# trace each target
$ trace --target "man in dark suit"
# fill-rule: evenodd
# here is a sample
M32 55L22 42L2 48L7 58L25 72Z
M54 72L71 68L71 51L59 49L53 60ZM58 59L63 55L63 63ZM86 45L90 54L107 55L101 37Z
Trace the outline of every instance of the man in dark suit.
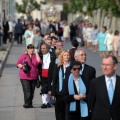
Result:
M116 75L116 73L115 72L118 66L118 61L116 57L110 55L103 58L102 65L102 70L104 75L101 76L91 81L89 95L89 107L91 111L92 115L92 120L120 120L120 76Z
M3 33L4 31L3 39L3 43L6 44L8 36L9 26L8 22L5 17L4 19L3 17L3 26L2 24L3 28Z
M71 23L70 28L71 33L70 31L70 38L72 42L75 38L76 36L77 25L75 23L76 22Z
M88 98L89 88L91 80L95 78L96 76L96 71L94 67L90 66L85 63L86 61L86 53L83 49L79 49L75 51L75 59L81 63L82 65L82 70L80 70L80 73L83 79L83 81L86 87L86 100L88 104ZM89 114L89 118L90 120L90 116Z
M22 44L22 39L23 27L20 19L18 19L18 22L15 27L15 30L17 42L18 44Z

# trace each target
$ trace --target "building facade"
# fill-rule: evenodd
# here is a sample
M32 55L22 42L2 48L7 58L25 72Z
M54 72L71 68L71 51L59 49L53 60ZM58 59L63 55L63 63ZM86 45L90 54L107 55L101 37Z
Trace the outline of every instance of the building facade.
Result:
M15 19L16 6L15 8L16 4L15 6L15 0L0 0L0 23L2 23L3 16L4 17L8 18L6 19L11 19L11 20Z

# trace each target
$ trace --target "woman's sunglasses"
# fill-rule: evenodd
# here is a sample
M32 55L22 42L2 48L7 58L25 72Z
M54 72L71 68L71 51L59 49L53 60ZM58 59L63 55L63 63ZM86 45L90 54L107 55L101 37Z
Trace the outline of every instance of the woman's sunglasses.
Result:
M78 70L79 71L82 69L78 68L72 68L74 71Z

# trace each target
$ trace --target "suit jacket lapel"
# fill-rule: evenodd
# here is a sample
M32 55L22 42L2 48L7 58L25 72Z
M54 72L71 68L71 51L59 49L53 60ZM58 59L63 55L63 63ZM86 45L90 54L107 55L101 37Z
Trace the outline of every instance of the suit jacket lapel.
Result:
M116 98L117 98L117 96L120 91L119 92L120 88L119 90L120 86L120 81L117 75L116 76L116 82L114 94L113 99L112 105L114 103Z
M100 88L101 90L101 94L103 94L104 99L105 103L104 101L105 105L110 106L109 95L108 97L108 92L105 79L105 76L103 76L103 78L101 80L101 84Z

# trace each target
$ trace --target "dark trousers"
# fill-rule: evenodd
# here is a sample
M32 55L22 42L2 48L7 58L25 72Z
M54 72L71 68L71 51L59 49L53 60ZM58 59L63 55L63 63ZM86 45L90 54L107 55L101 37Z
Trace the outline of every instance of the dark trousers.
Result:
M65 102L63 101L62 96L56 96L55 110L55 112L56 120L65 120L66 118L66 113L65 115L66 111Z
M22 44L22 33L17 33L16 36L17 42L18 44Z
M47 94L48 92L48 78L44 77L41 76L41 94Z
M66 120L89 120L88 117L80 117L80 112L77 112L73 113L68 113L68 119Z
M3 37L3 43L6 44L8 36L8 34L4 34Z
M9 32L9 42L13 41L12 40L13 33L11 32Z
M36 80L25 80L21 79L22 86L24 95L24 104L27 105L32 105L32 101L34 96L34 92L35 88Z

